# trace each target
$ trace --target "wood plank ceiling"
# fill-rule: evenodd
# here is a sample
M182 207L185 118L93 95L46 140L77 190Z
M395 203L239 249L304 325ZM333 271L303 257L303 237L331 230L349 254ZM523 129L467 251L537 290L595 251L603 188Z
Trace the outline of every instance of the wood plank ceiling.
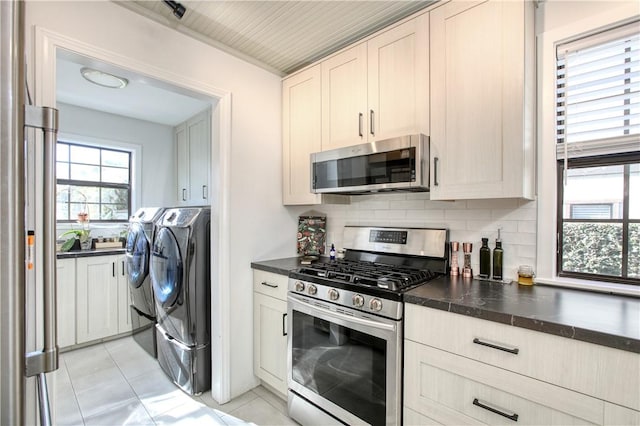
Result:
M182 19L177 19L170 8L161 1L124 0L115 2L140 14L280 75L287 75L382 28L432 4L435 0L334 1L281 1L219 0L199 1L185 0L180 2L187 9Z

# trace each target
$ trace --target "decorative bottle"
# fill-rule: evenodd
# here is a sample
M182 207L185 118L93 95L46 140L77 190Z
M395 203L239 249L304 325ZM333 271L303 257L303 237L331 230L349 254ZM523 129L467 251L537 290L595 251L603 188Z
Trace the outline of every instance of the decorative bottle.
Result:
M490 276L491 252L488 246L488 238L482 238L482 245L479 251L480 261L480 267L479 278L489 278Z
M331 247L329 254L330 254L330 260L335 260L336 258L336 252L334 244L332 244Z
M498 230L498 237L495 243L496 245L493 251L493 279L498 280L503 280L503 252L502 245L500 237L500 230Z

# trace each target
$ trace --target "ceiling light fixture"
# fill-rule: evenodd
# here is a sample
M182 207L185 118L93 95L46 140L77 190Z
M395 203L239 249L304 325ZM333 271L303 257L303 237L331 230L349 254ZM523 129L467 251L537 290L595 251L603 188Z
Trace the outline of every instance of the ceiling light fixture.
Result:
M163 1L168 7L172 9L173 13L173 15L177 17L179 19L181 19L186 11L186 7L182 5L182 4L175 1L167 0L163 0Z
M129 81L127 79L120 77L104 72L87 67L83 67L80 71L83 77L88 81L97 85L104 87L116 89L121 89L127 86Z

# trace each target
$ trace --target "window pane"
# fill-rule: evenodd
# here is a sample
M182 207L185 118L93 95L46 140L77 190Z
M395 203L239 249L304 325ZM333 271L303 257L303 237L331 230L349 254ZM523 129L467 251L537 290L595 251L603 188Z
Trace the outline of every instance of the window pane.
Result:
M67 202L69 198L69 192L70 190L68 185L59 185L58 183L56 193L56 200L59 202Z
M69 145L67 144L61 143L57 143L56 148L56 161L67 162L69 161Z
M120 204L126 206L128 203L128 190L124 188L102 188L101 202L104 203Z
M562 267L563 271L617 276L621 276L622 254L622 225L609 223L564 223L562 247L563 252Z
M126 203L125 205L119 204L102 204L102 211L101 220L124 220L128 219L128 215Z
M633 223L629 225L628 267L628 276L632 278L640 278L640 223Z
M129 153L116 151L102 150L102 166L112 166L125 168L129 168Z
M611 218L620 219L623 213L622 209L624 186L624 166L612 166L569 169L567 175L567 184L564 188L564 199L563 218L568 219L607 219ZM606 217L605 209L609 209Z
M70 161L74 163L79 163L100 165L100 149L98 148L70 145Z
M66 202L62 202L58 201L57 203L56 212L56 220L69 220L68 211L68 205Z
M93 181L100 182L100 166L92 166L72 164L70 165L71 171L70 179L76 180Z
M57 179L69 179L69 164L67 163L61 162L57 162L56 165L56 175Z
M630 165L629 194L629 219L640 219L640 164L635 164Z
M102 167L102 182L119 183L128 183L129 179L129 174L128 169L108 167Z

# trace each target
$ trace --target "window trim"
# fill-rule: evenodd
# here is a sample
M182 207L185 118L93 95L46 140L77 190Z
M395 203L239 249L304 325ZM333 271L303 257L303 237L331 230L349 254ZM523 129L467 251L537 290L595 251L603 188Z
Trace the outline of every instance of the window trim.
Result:
M131 156L130 159L130 211L132 215L141 205L141 197L140 184L142 181L141 175L142 167L142 145L130 143L120 141L66 132L58 132L58 141L93 147L112 149L129 152ZM126 221L96 221L96 223L113 224L122 224ZM66 225L76 222L72 221L66 221L56 220L61 225Z
M637 19L637 4L633 2L624 2L587 17L549 30L537 35L537 71L538 79L537 100L537 136L537 190L538 194L537 211L536 283L608 293L622 294L640 297L640 290L638 286L607 281L593 281L557 276L556 271L557 191L556 160L556 129L555 102L556 44L591 33L596 29L601 30Z

